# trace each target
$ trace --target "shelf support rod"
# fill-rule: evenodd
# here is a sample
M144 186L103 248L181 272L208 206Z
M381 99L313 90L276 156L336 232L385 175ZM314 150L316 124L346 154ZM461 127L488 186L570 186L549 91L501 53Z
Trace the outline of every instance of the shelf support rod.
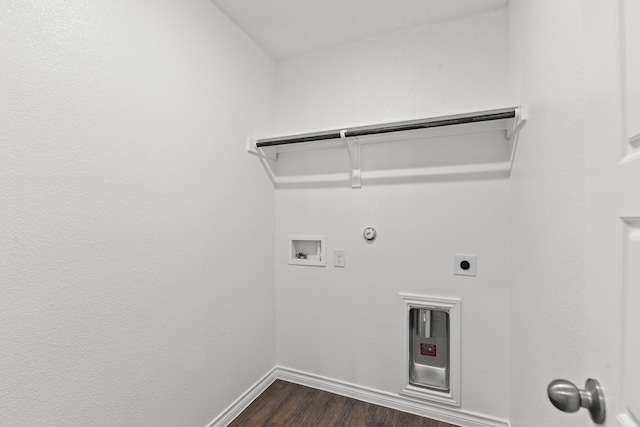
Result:
M357 143L357 137L346 137L347 128L340 131L341 138L346 144L349 154L351 162L351 173L350 177L351 183L351 188L356 189L361 188L361 179L360 156L360 144Z

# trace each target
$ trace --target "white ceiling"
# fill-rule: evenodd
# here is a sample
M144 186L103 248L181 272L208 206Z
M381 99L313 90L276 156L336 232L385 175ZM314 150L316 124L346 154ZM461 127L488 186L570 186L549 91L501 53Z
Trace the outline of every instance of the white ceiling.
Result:
M283 59L325 48L421 24L438 22L465 17L506 6L509 0L210 0L216 5L275 59Z

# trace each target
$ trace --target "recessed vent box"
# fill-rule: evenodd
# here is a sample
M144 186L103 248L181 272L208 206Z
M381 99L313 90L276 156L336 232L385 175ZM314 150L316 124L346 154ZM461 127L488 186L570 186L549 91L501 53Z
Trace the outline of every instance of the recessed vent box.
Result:
M460 406L460 314L461 300L456 298L447 298L405 294L401 294L403 301L403 334L405 338L404 364L404 382L400 394L412 397L456 406Z
M410 338L409 383L416 386L447 392L449 391L450 365L450 349L449 314L447 310L434 308L411 308L410 313Z

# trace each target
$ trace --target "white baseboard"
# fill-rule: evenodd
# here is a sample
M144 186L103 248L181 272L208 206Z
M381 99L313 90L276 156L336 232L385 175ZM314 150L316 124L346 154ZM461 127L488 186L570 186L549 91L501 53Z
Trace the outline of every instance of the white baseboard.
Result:
M255 384L217 417L206 427L225 427L246 408L270 385L278 379L314 388L366 402L464 427L510 427L509 421L455 408L442 407L406 397L336 380L283 367L276 367Z
M282 367L276 367L275 374L277 378L298 384L307 386L393 409L457 425L463 427L509 427L508 420L499 419L455 408L449 408L432 405L405 397L360 386Z
M276 368L274 368L252 386L242 395L206 426L209 427L225 427L230 423L245 409L263 392L277 379L276 373Z

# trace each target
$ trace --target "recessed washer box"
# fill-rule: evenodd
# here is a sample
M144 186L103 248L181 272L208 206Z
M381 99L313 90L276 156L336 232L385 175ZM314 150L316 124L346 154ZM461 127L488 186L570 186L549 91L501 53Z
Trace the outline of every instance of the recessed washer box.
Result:
M289 247L288 257L290 265L322 266L326 266L325 249L325 236L317 235L288 235Z

